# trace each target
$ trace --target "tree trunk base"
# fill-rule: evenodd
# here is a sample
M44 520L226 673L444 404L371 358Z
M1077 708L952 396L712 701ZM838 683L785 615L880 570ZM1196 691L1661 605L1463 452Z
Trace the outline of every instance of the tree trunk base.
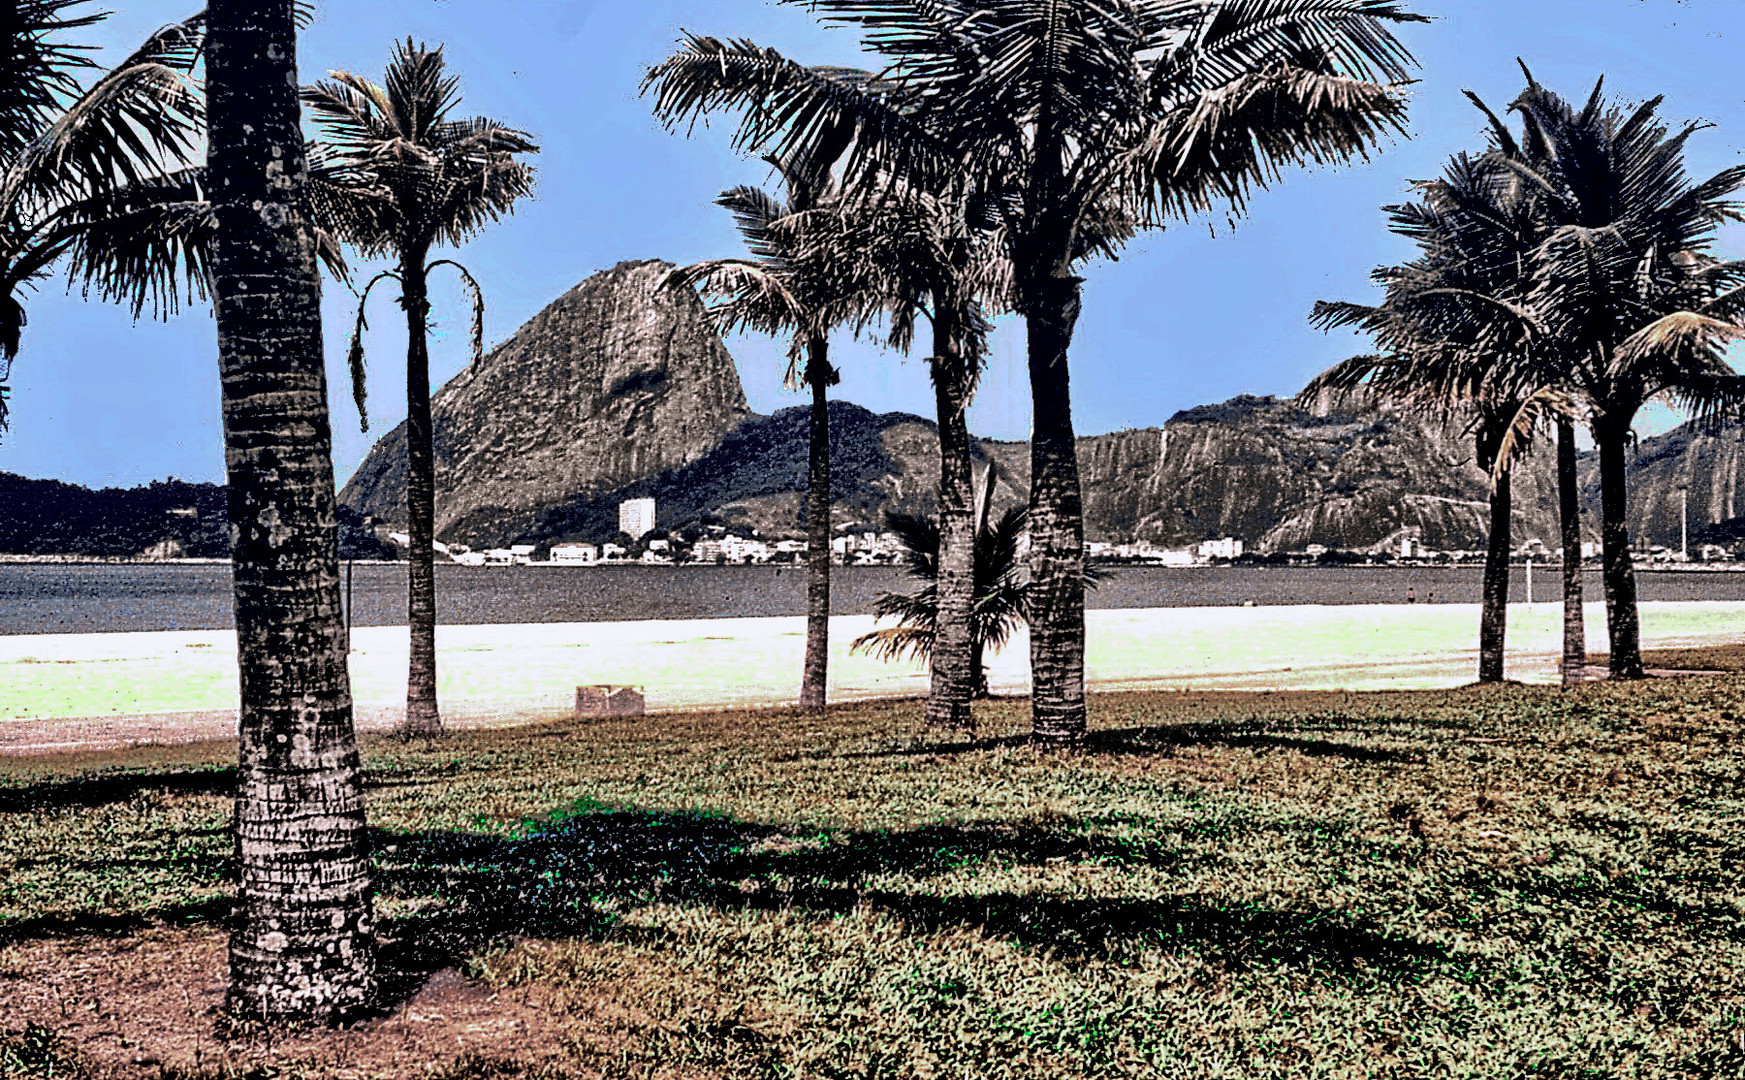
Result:
M432 711L415 710L409 708L394 729L395 734L404 737L421 737L428 738L444 735L444 727L439 713Z

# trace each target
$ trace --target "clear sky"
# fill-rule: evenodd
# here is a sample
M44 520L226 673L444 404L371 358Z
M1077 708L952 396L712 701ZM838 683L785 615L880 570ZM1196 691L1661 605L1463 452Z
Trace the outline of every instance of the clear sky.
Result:
M1406 179L1434 176L1449 153L1480 145L1482 121L1459 92L1470 87L1500 108L1522 87L1516 56L1565 96L1583 96L1602 72L1612 93L1634 99L1666 94L1663 116L1713 122L1691 142L1690 165L1702 177L1740 161L1745 148L1745 0L1407 0L1437 22L1402 31L1422 65L1409 138L1386 148L1372 163L1297 175L1253 202L1251 215L1234 229L1189 224L1146 236L1116 263L1092 266L1073 360L1076 425L1083 435L1160 424L1180 409L1245 393L1290 395L1317 371L1361 348L1359 339L1316 333L1305 318L1317 298L1369 298L1368 270L1410 255L1408 246L1385 232L1380 206L1401 199ZM487 346L501 339L570 286L623 259L687 261L738 253L737 237L711 197L731 184L768 182L767 169L730 154L725 124L686 136L661 130L636 92L644 69L670 52L681 31L750 38L805 62L862 63L851 32L821 28L802 10L756 0L375 0L325 4L300 46L304 81L341 67L378 78L396 37L443 44L463 83L463 112L484 114L534 133L541 145L538 196L459 253L488 293ZM96 485L133 485L164 477L220 481L223 470L213 328L209 310L194 308L167 323L132 324L121 309L80 301L53 282L28 300L30 321L13 375L13 426L0 445L0 470ZM348 477L377 435L404 417L403 382L395 389L404 347L390 295L374 299L372 434L360 434L342 374L351 303L342 286L327 284L326 307L338 477ZM875 410L931 411L931 394L920 362L843 342L841 396ZM1030 425L1020 329L1002 327L971 423L980 435L1025 438ZM113 60L151 29L196 10L199 0L108 0L117 13L90 36ZM752 408L766 412L802 402L781 388L782 347L762 338L730 340ZM438 287L433 365L438 382L464 366L466 314L458 289ZM1727 233L1727 252L1745 256L1745 229Z

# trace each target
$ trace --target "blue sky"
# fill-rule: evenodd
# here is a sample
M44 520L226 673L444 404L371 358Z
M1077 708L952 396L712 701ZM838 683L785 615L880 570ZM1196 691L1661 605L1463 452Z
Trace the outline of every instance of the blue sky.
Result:
M1705 177L1745 154L1745 4L1738 0L1412 0L1411 7L1438 20L1403 32L1423 67L1412 109L1412 137L1389 146L1371 163L1299 174L1257 200L1238 227L1187 224L1141 238L1117 263L1092 266L1073 360L1076 425L1085 434L1160 424L1180 409L1243 393L1290 395L1321 368L1361 348L1359 339L1316 333L1305 321L1315 299L1369 297L1368 270L1410 254L1385 228L1379 206L1400 200L1407 180L1435 175L1448 154L1480 143L1481 119L1459 92L1470 87L1500 107L1521 88L1517 55L1546 83L1570 96L1584 95L1602 72L1612 93L1634 100L1664 93L1663 116L1714 123L1691 142L1691 170ZM800 9L753 0L375 0L326 4L300 46L305 82L339 67L378 77L396 37L443 44L463 82L464 108L532 131L542 146L538 196L459 253L488 292L487 344L500 340L565 289L620 260L654 258L683 262L737 252L737 237L711 197L733 183L766 183L768 170L730 154L725 124L686 136L661 130L636 92L644 69L670 52L683 28L717 36L747 37L807 62L862 63L852 34L821 27ZM166 323L132 324L122 310L69 297L53 283L29 299L30 323L12 376L14 424L0 445L0 470L96 485L132 485L163 477L219 481L223 468L211 313L197 307ZM388 296L374 300L372 434L360 434L341 370L352 305L343 287L328 283L326 307L338 477L348 476L378 434L404 416L395 374L404 347ZM931 411L931 395L921 363L844 341L840 395L875 410ZM999 332L971 424L982 435L1024 438L1030 425L1020 330L1008 324ZM109 0L117 14L90 36L112 59L151 29L195 10L198 0ZM781 388L782 346L744 336L730 341L752 408L766 412L802 402ZM457 288L438 287L433 365L439 382L464 365L466 313ZM1745 255L1745 229L1728 231L1725 250ZM1671 422L1661 414L1643 426L1652 431Z

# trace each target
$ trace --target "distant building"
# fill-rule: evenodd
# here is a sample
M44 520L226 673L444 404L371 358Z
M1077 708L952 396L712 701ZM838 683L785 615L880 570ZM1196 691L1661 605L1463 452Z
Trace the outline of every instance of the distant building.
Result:
M1242 539L1233 537L1204 541L1198 545L1196 552L1201 558L1234 560L1244 554L1245 544Z
M599 561L600 551L596 545L579 543L554 546L551 550L550 557L552 562L568 565L593 565Z
M619 508L619 530L634 539L638 539L655 529L656 501L651 496L623 501Z

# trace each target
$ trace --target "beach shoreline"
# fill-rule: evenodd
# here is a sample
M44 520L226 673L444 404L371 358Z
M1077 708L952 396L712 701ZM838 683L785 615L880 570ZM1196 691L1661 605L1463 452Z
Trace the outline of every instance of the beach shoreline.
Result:
M1117 609L1087 612L1087 683L1089 690L1419 690L1451 688L1471 683L1476 669L1476 604ZM440 691L446 716L456 727L497 726L568 716L578 684L640 685L651 713L793 706L805 633L804 618L781 617L440 626ZM0 638L0 752L223 737L235 729L235 639L231 631L151 631L130 633L15 635ZM353 630L351 663L358 722L363 730L388 730L399 717L406 669L406 629L388 626ZM919 698L927 692L926 669L917 663L891 664L848 651L852 640L875 626L871 616L838 616L831 621L831 701ZM1745 641L1745 602L1644 603L1644 642L1649 647L1687 647ZM1549 602L1511 607L1509 678L1528 683L1557 682L1562 605ZM1028 694L1028 642L1023 633L989 661L990 684L996 695ZM1587 610L1591 652L1605 649L1602 605Z

